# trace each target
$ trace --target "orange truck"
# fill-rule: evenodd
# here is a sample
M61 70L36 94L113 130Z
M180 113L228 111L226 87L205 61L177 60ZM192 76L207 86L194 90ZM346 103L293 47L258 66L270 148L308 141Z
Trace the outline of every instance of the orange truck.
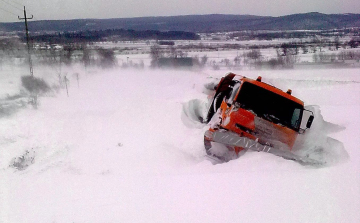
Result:
M297 161L303 164L317 164L317 161L305 157L301 157L292 152L293 146L298 135L304 133L306 129L311 127L314 117L313 112L304 109L304 103L300 100L292 95L290 89L286 92L263 82L260 76L255 80L231 73L221 79L219 83L215 88L215 93L213 97L207 114L206 121L210 124L210 128L204 133L204 145L208 157L221 162L226 162L238 157L242 151L251 150L268 152L284 158ZM305 117L306 126L302 127L302 121Z

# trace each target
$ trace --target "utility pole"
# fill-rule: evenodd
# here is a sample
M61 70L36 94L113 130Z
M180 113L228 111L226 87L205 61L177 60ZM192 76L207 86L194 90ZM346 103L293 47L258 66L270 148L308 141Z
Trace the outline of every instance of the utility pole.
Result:
M29 18L27 17L26 12L25 5L24 7L24 18L21 18L18 16L19 21L20 20L25 20L26 37L28 53L28 58L30 69L30 74L32 78L33 76L33 71L31 55L30 48L30 43L28 29L28 25L27 20L29 19L33 19L33 15L32 14L31 18Z

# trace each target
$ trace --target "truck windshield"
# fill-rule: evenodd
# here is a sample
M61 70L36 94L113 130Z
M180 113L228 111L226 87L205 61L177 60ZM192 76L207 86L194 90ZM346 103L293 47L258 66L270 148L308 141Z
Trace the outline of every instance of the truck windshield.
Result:
M236 101L240 103L240 107L247 110L251 111L256 114L256 115L274 123L283 125L292 129L298 132L301 122L302 114L303 110L303 106L291 100L265 89L248 82L244 82L241 88L238 96Z

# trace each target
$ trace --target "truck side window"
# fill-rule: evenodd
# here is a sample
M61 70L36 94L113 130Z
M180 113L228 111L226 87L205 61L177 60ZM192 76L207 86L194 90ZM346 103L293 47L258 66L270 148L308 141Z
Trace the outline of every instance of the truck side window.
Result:
M233 88L229 98L227 102L228 104L232 104L237 93L240 87L241 83L236 83Z
M302 109L296 108L295 107L291 120L291 126L296 127L294 128L298 128L300 124L301 110Z

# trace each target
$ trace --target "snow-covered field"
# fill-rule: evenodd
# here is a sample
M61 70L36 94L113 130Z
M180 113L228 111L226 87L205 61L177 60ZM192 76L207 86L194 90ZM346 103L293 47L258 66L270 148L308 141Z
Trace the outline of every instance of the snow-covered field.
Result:
M328 127L318 114L313 128L307 133L313 136L308 144L327 145L325 141L329 137L338 140L349 156L340 163L320 168L309 167L265 153L248 152L238 159L219 165L213 165L204 158L203 135L208 126L186 120L182 112L183 106L195 98L206 103L208 97L204 93L204 84L224 75L227 71L124 70L107 70L87 71L68 68L67 72L70 79L69 98L63 89L55 96L43 97L37 110L27 107L10 116L0 117L0 222L77 222L231 222L348 222L353 223L360 222L360 78L360 69L275 70L267 71L248 70L235 72L253 78L261 75L264 80L284 90L291 88L294 95L300 98L308 105L318 105L325 121L335 124ZM19 76L26 72L20 69L10 70L3 69L1 73L1 96L19 92ZM45 77L50 82L56 83L56 73L39 67L34 74ZM23 157L30 165L22 171L10 166L16 157ZM80 73L79 88L74 77L73 73ZM13 78L4 75L11 74Z

